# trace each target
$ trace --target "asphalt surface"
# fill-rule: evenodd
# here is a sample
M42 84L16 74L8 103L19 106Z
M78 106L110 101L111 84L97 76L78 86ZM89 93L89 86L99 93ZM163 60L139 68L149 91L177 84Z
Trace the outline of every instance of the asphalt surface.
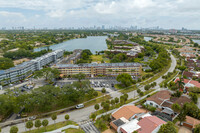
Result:
M85 121L89 119L89 115L93 112L95 112L94 106L90 106L88 107L84 107L86 108L79 109L66 113L58 115L57 118L56 123L60 122L65 121L64 116L67 114L69 114L70 118L70 120L74 121L79 123ZM173 72L174 68L175 70L176 64L176 59L171 54L171 60L172 60L170 69L165 73L167 74L169 72ZM16 125L18 128L20 133L25 131L29 131L25 128L25 123L19 123L21 124L16 124ZM122 94L116 91L111 91L110 94L111 94L113 98L118 97L122 96L120 95ZM128 92L129 98L133 98L138 95L137 94L137 93L138 92L134 91L129 93ZM2 129L2 133L9 133L10 127L11 126L8 126ZM161 77L154 81L155 82L158 84L160 83L163 81L162 77ZM49 120L49 125L54 124L54 121L49 117L45 119ZM159 90L160 89L159 85L158 85L153 89L155 89ZM143 88L139 88L142 90L144 90L144 87L141 87ZM35 127L31 128L34 129L35 129ZM41 120L43 120L42 118Z

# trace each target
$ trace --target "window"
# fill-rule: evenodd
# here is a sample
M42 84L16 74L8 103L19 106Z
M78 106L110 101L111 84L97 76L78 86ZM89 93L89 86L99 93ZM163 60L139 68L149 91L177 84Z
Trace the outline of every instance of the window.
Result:
M152 105L154 104L150 102L150 105Z

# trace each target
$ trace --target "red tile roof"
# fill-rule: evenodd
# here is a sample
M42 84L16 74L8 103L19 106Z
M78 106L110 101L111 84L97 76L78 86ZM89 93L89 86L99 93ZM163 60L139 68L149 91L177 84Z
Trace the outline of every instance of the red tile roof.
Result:
M194 127L193 128L197 125L200 124L200 120L194 118L189 116L186 116L186 118L185 122L190 124Z
M163 91L160 91L154 95L153 95L145 100L152 101L153 101L160 105L164 100L169 99L170 99L171 95L171 93L170 92L166 90L161 90Z
M122 107L112 114L112 117L116 119L118 119L122 117L126 118L127 119L131 118L133 115L140 113L145 113L146 111L137 107L133 105L126 105Z
M166 123L166 122L155 116L148 116L150 117L146 117L142 119L138 122L138 125L142 127L138 130L138 133L150 133L155 130L158 126Z
M183 74L183 75L187 77L192 78L194 74L191 72L184 71Z
M192 84L196 87L200 88L200 83L197 81L188 79L184 79L183 81L185 84L186 86L187 83ZM175 80L175 84L178 80L179 82L179 78L176 78Z

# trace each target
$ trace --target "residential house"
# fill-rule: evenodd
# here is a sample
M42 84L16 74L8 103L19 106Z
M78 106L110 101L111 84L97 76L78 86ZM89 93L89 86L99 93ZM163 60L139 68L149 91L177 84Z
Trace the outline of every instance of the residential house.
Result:
M172 97L170 92L166 90L162 90L164 91L161 91L150 97L146 99L145 105L149 105L153 106L162 110L161 112L166 114L172 117L176 114L171 108L171 107L174 103L178 103L181 106L183 106L184 103L191 102L191 101L188 97L184 96L178 97Z
M120 128L119 127L117 132L120 133L134 133L132 132L137 131L139 133L157 133L160 128L160 126L166 123L166 122L155 116L147 115L148 116L141 117L138 119L131 120L130 122L123 125Z
M183 122L183 126L187 127L192 129L195 128L196 125L200 124L200 120L194 118L189 116L186 116L186 120Z
M183 79L184 84L185 83L184 87L187 89L191 87L196 87L200 88L200 83L197 81L190 79ZM179 78L176 78L175 80L175 84L178 80L179 82Z
M194 75L194 73L186 71L184 71L183 74L183 76L188 77L186 78L192 79Z
M133 105L125 105L121 107L116 111L111 114L111 119L114 121L110 122L110 126L115 130L117 131L119 128L121 126L127 123L131 120L138 118L146 113L146 111L137 107Z
M138 106L132 105L125 105L121 107L116 111L112 113L111 118L114 120L120 119L122 117L127 118L125 119L130 120L136 118L142 114L144 114L146 111L137 107Z

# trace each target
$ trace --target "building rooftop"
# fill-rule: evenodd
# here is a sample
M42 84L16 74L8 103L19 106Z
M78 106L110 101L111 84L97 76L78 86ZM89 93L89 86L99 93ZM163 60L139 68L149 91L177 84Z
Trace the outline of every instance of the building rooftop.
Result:
M122 125L120 130L122 130L128 133L132 133L132 132L137 130L141 128L142 127L137 124L139 122L137 121L139 120L135 119L126 124Z
M68 67L119 67L122 66L120 67L127 66L133 66L138 67L142 65L138 63L103 63L99 64L95 63L87 63L85 64L56 64L56 67L62 68L63 66L63 68Z
M171 95L171 93L170 92L166 90L161 90L163 91L160 91L154 95L153 95L145 100L151 101L155 101L154 102L160 105L162 102L168 99L170 99Z
M189 116L186 116L186 118L185 122L191 124L193 127L194 129L196 125L200 124L200 120L194 118Z
M123 106L116 111L112 113L112 117L116 119L118 119L122 117L126 118L128 120L129 119L134 115L140 113L145 113L146 111L139 108L134 105L126 105L124 106Z
M155 116L148 116L150 117L146 117L142 119L138 122L138 125L141 127L138 131L137 129L138 133L152 133L152 131L153 131L159 126L166 123L166 122Z

